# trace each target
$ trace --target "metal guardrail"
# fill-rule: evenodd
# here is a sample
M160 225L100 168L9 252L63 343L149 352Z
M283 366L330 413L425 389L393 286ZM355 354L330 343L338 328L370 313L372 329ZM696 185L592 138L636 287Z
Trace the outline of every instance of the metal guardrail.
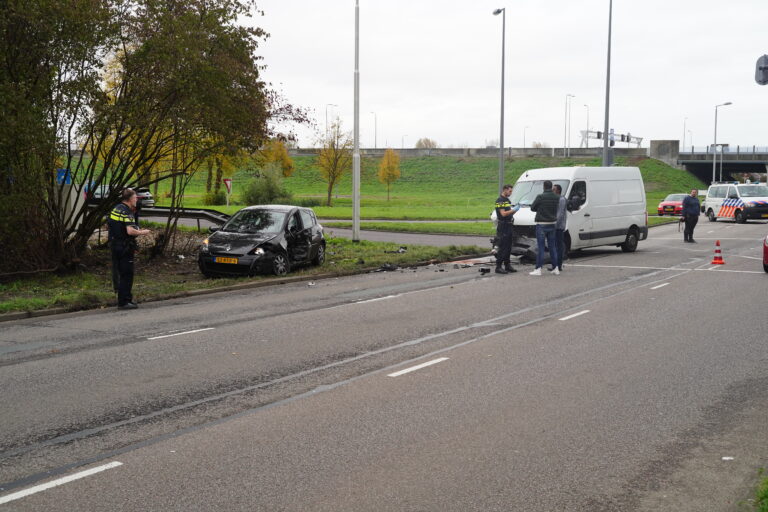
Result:
M197 220L197 227L200 231L200 220L207 220L216 224L224 224L230 217L230 215L213 209L197 208L192 209L184 208L176 209L175 214L180 218L193 219ZM141 208L139 211L139 217L164 217L169 218L171 209L170 207L155 206L150 208Z

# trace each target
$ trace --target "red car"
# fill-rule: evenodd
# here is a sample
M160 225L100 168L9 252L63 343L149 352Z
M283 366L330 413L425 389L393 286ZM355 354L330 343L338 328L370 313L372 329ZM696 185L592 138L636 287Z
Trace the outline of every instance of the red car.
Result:
M658 216L669 215L681 215L682 211L682 203L687 194L669 194L658 206Z
M763 265L765 272L768 272L768 236L764 239L763 248Z

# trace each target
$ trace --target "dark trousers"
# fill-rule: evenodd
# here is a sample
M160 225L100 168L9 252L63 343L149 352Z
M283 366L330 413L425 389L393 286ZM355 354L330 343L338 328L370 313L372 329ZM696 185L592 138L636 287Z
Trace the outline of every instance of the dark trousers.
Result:
M552 265L556 267L560 270L562 270L562 266L565 255L564 230L562 229L555 229L555 237L557 253L557 262L552 262Z
M499 223L497 227L498 249L496 256L496 265L499 269L503 264L506 268L510 268L510 259L513 237L513 227L511 223Z
M693 241L693 233L699 217L695 215L686 215L685 218L684 237L684 241Z
M134 250L129 247L117 246L112 248L112 269L113 287L117 294L118 305L121 306L133 301L132 292L132 287L134 275Z

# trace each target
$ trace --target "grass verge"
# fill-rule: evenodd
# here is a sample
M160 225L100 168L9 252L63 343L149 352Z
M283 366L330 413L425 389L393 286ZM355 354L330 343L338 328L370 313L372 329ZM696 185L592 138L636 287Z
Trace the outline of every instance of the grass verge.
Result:
M109 250L103 246L90 250L79 271L65 274L44 274L0 284L0 313L32 311L60 307L70 311L112 306L116 301L112 288ZM486 253L487 249L471 246L459 246L437 247L409 245L406 253L396 253L401 244L361 241L356 243L344 238L327 238L326 263L320 267L307 267L299 268L291 274L300 276L347 275L388 264L405 267L428 261L447 261L457 256ZM135 298L140 302L165 298L191 291L218 288L241 283L274 280L273 276L263 276L208 279L201 275L197 267L195 254L190 254L149 260L143 252L136 257L136 273L133 290Z

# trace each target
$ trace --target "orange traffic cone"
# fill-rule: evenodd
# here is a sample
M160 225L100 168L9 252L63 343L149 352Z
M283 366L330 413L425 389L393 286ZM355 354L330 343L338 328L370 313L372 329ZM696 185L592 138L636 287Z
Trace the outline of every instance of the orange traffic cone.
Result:
M718 241L717 239L716 244L714 257L711 263L712 264L716 264L721 265L725 264L721 254L720 243L719 239Z

